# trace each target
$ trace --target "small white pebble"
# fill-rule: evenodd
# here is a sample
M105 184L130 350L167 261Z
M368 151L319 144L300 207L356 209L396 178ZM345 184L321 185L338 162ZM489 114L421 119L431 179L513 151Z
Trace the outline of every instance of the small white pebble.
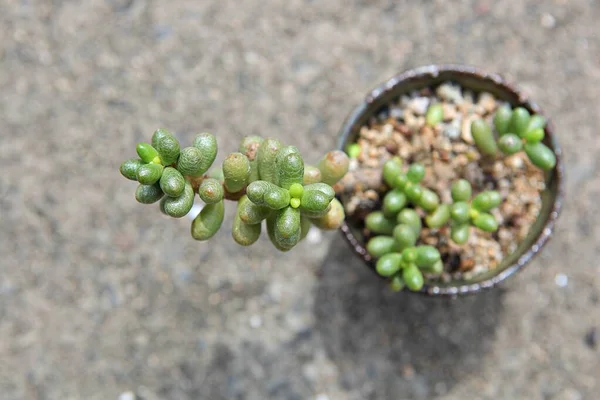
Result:
M541 24L544 28L551 29L555 27L556 25L556 20L554 16L548 13L544 13L541 17Z
M262 324L262 320L260 316L256 315L255 315L250 318L250 326L253 328L259 328Z
M325 394L320 394L315 397L315 400L329 400L329 397Z
M309 243L314 244L320 243L322 239L322 232L317 228L313 226L309 229L306 239Z
M118 400L135 400L136 398L135 394L133 392L129 391L127 392L125 392L119 395Z
M202 205L198 204L194 204L191 209L186 216L188 218L192 220L194 220L199 214L203 208L204 207L203 203Z
M562 273L560 273L556 275L554 280L556 285L560 287L566 287L568 284L568 276Z

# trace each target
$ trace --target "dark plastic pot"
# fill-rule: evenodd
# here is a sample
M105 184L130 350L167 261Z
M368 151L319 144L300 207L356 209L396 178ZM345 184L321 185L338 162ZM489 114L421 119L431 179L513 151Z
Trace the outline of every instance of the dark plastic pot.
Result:
M451 65L431 65L410 70L394 77L370 92L365 99L349 116L341 129L338 147L343 150L347 144L355 142L361 128L383 108L396 98L411 91L437 85L447 81L453 81L476 92L485 91L491 93L501 100L509 102L513 107L520 106L527 108L530 112L543 115L541 109L498 75L485 73L469 66ZM408 293L418 293L431 296L452 296L475 293L485 289L493 287L518 272L526 266L550 239L563 202L564 178L564 169L561 150L554 132L553 123L549 121L546 128L546 135L544 141L556 154L557 166L546 174L547 187L542 196L542 208L539 216L527 236L514 253L506 257L498 267L469 281L463 280L446 283L426 282L421 291ZM377 276L374 261L365 248L365 241L358 227L353 227L350 222L345 222L341 228L341 232L354 251Z

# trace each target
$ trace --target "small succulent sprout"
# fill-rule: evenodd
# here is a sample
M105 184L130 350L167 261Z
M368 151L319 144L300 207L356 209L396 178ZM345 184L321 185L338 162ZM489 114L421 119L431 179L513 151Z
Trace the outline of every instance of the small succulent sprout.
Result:
M470 234L470 227L471 225L467 222L463 223L453 222L451 226L450 236L452 241L459 245L464 244L468 241Z
M302 184L297 183L293 183L288 190L290 194L291 198L290 203L294 208L298 208L300 204L300 199L301 199L304 192L304 186L302 186ZM296 206L293 205L292 202L294 199L298 200Z
M238 214L240 219L244 224L251 225L259 224L269 216L273 211L269 207L257 205L248 199L245 194L238 202L237 214Z
M482 230L486 232L495 232L498 228L498 223L492 214L482 212L476 215L473 219L473 225Z
M398 214L397 219L397 224L404 224L410 226L414 231L417 235L421 233L422 227L421 216L420 218L419 214L413 209L408 208L403 210Z
M403 269L402 274L402 278L405 283L406 287L412 291L417 291L421 290L424 284L424 278L422 273L416 265L412 264Z
M327 153L319 162L317 166L321 172L322 182L331 185L336 184L348 172L349 166L349 158L343 151L335 150Z
M291 249L299 242L301 233L301 215L299 210L291 207L287 207L278 211L277 211L275 220L274 231L274 238L277 243L277 245L283 248Z
M402 264L402 254L394 252L385 254L379 258L376 264L376 270L379 275L385 277L391 277L401 270Z
M259 212L256 207L261 207L254 204L244 195L239 199L236 213L233 220L232 229L232 236L235 242L243 246L249 246L255 243L259 239L261 232L261 219L257 222L254 220L259 218ZM245 223L243 218L249 218L254 223Z
M444 117L444 112L442 104L438 103L429 106L425 117L427 125L434 126L443 121Z
M250 163L247 157L241 153L237 152L228 155L223 162L224 185L228 192L232 193L236 193L242 190L248 182L250 174Z
M428 227L434 229L440 228L447 223L450 218L451 210L450 205L446 204L441 204L436 210L425 217L425 221Z
M218 146L217 141L215 136L209 133L199 133L195 138L193 142L193 146L200 150L201 154L200 164L200 169L203 171L202 174L206 173L215 161L218 150Z
M148 163L150 164L144 164L139 167L137 171L137 179L141 184L150 185L154 184L154 183L158 182L162 175L164 167L160 164Z
M516 134L522 138L527 131L531 116L528 110L522 107L517 107L513 109L511 118L509 126L509 131Z
M463 201L467 201L471 199L472 193L472 189L471 184L466 179L460 179L456 181L451 185L451 196L454 202Z
M472 121L471 126L471 134L475 143L475 144L481 153L487 155L492 156L497 153L497 145L492 131L490 126L487 122L482 119L477 119Z
M345 212L343 206L337 198L333 198L329 206L328 210L326 214L320 217L311 219L313 224L320 229L325 230L333 230L337 229L341 226L345 219Z
M384 196L383 201L382 210L384 214L388 217L394 217L407 205L408 201L407 197L404 192L399 189L392 189Z
M372 257L379 258L386 254L399 250L394 237L389 236L385 235L378 235L380 236L375 236L369 239L367 243L366 248L368 252Z
M276 161L277 155L281 147L281 144L279 140L271 138L267 138L260 144L257 155L257 160L259 176L260 179L266 181L276 184L278 183L278 175Z
M473 198L472 205L475 209L481 212L488 212L494 208L498 207L502 200L502 198L499 192L491 190L489 190L480 193Z
M361 153L361 149L359 144L357 143L351 143L347 145L345 149L346 153L350 159L356 159Z
M136 158L132 158L123 162L120 167L120 171L123 176L127 179L137 181L137 172L140 166L144 165L143 160Z
M550 170L554 168L556 164L556 156L552 150L544 144L540 142L535 143L525 143L524 148L525 152L532 163L536 166L544 170Z
M186 182L182 174L176 169L172 167L165 167L162 173L160 180L160 186L163 192L168 196L173 197L177 197L181 195L184 191L186 184Z
M321 174L320 170L316 167L311 165L306 165L305 163L304 171L303 184L306 185L321 182Z
M512 111L510 107L505 105L498 108L494 117L493 122L497 132L501 136L509 132L509 128L512 116Z
M418 234L414 230L413 228L408 225L400 224L394 228L393 232L393 236L395 241L397 245L400 250L414 246L418 238Z
M178 161L180 154L180 150L181 150L179 142L172 133L165 129L161 128L154 132L152 138L152 145L157 151L163 165L171 165Z
M402 160L398 157L393 157L385 162L383 166L383 172L382 170L383 179L386 184L391 187L399 187L395 185L396 177L403 176Z
M220 201L224 198L224 190L221 182L216 179L212 178L205 178L201 183L198 188L198 194L201 200L207 204L212 204L216 203Z
M298 153L288 153L288 148L282 148L280 157L278 154L277 166L278 174L278 185L284 189L289 189L294 184L302 184L304 175L304 162L301 155Z
M195 194L193 189L190 183L186 181L185 186L183 193L177 197L171 197L167 196L162 199L160 204L160 208L163 213L174 218L181 218L188 214L192 207L194 203L194 198Z
M422 193L418 200L417 205L423 209L427 212L431 212L435 211L438 207L440 203L439 197L436 193L429 189L423 189Z
M194 239L200 241L208 240L216 234L222 225L224 218L224 199L216 203L205 205L202 209L200 213L196 216L191 225L191 234Z
M523 144L522 139L517 136L516 134L512 133L507 133L500 137L498 141L498 147L504 154L511 155L515 154L523 149Z
M386 217L382 211L374 211L365 216L365 225L368 230L376 234L391 235L396 225L397 225L395 221Z
M138 143L136 147L137 154L144 163L152 163L158 155L158 153L156 149L151 145L147 143Z
M421 164L411 164L407 171L406 175L409 181L416 184L421 182L423 179L425 175L425 169L423 165Z
M392 277L392 279L390 284L390 288L395 292L398 292L402 290L406 285L403 279L400 275L401 274L397 274Z
M144 204L151 204L155 203L161 199L164 195L164 193L161 189L159 184L157 183L150 185L140 184L137 188L135 193L135 197L138 202Z
M205 173L207 171L203 167L204 163L203 160L203 156L201 150L196 147L190 146L181 150L177 165L177 168L183 176L198 177Z

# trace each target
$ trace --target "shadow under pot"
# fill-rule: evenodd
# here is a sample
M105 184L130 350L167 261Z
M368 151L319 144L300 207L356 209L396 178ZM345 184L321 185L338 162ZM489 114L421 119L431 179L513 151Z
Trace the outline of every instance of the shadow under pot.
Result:
M497 285L527 265L551 237L562 204L564 173L560 150L552 124L537 106L496 74L488 74L468 66L442 65L420 67L395 76L369 93L364 100L348 117L341 130L338 147L347 152L351 159L349 172L336 187L337 194L345 209L346 220L340 229L344 238L370 269L390 284L393 290L436 296L452 296L474 293Z

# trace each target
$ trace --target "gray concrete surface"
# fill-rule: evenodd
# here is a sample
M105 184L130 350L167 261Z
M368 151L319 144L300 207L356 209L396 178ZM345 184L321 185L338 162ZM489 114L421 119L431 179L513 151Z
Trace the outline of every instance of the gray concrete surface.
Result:
M146 399L462 399L595 400L600 392L600 347L593 345L592 329L600 330L599 214L595 209L600 193L598 170L600 111L600 4L597 0L511 1L273 0L96 0L66 1L0 0L0 395L1 399L126 399L128 391ZM527 91L553 116L566 154L569 196L554 239L528 269L499 290L449 303L391 294L352 257L337 233L326 233L318 244L305 243L286 255L276 253L265 239L249 250L235 246L226 227L211 244L198 244L189 237L187 220L168 220L154 207L137 205L133 196L135 185L119 177L118 163L134 154L135 142L148 139L155 127L169 127L187 142L200 130L217 133L220 147L230 151L244 134L263 134L295 144L313 160L332 146L342 121L367 90L402 69L437 62L467 63L502 73Z

